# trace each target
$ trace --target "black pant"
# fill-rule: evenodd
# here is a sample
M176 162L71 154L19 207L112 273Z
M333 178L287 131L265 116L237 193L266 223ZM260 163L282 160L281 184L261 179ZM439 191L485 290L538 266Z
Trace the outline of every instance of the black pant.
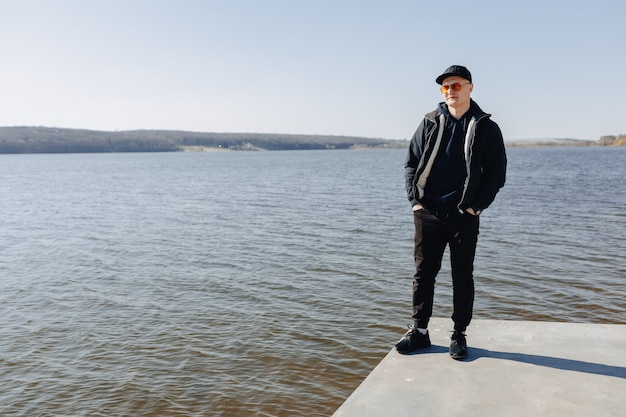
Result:
M426 328L432 314L435 283L436 277L440 269L445 248L449 245L453 288L453 314L454 330L465 331L471 320L473 311L474 293L473 266L479 229L479 218L468 213L459 213L456 208L444 209L424 209L414 211L415 234L414 241L414 256L416 269L413 286L413 316L416 326L420 328Z

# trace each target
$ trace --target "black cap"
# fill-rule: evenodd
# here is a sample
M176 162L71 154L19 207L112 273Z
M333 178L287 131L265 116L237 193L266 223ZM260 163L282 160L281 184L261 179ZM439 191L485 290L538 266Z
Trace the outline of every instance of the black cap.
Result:
M446 77L454 76L458 76L463 78L467 80L471 83L472 79L470 71L466 67L458 65L452 65L445 70L443 74L439 75L436 79L436 83L441 85L443 81Z

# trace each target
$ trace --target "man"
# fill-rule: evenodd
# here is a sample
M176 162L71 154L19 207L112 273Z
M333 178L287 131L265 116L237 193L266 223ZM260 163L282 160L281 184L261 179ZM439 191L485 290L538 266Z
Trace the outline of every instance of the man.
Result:
M472 76L468 69L459 65L452 65L436 78L444 98L436 110L425 115L411 140L405 167L406 190L413 210L415 227L414 248L415 272L413 286L413 325L407 333L396 345L398 352L408 353L431 345L427 327L432 314L435 279L440 269L445 248L449 245L453 288L453 318L454 326L449 353L453 359L464 359L467 355L466 330L472 318L474 295L473 264L479 229L479 214L492 203L505 181L507 159L500 129L470 96L473 90Z

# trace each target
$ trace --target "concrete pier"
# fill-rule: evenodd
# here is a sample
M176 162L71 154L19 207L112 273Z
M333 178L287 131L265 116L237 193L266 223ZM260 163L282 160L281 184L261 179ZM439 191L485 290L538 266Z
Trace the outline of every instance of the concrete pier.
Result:
M429 330L433 346L412 355L401 355L393 348L337 411L332 417L463 417L476 416L485 417L626 416L626 325L484 320L474 320L467 332L469 357L461 362L451 359L448 352L452 323L449 319L431 319Z

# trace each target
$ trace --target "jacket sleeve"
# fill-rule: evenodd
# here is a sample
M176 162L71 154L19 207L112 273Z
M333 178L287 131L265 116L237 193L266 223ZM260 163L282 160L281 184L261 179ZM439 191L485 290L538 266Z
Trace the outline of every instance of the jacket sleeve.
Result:
M412 206L419 203L419 197L416 192L415 182L415 178L417 171L423 152L423 141L425 120L422 120L410 142L408 153L405 163L404 171L405 181L405 186L408 199L411 205Z
M482 161L482 171L480 186L475 199L471 206L476 210L482 210L488 207L494 200L500 189L504 186L506 178L507 160L504 142L500 128L495 122L492 122L486 145L483 150Z

